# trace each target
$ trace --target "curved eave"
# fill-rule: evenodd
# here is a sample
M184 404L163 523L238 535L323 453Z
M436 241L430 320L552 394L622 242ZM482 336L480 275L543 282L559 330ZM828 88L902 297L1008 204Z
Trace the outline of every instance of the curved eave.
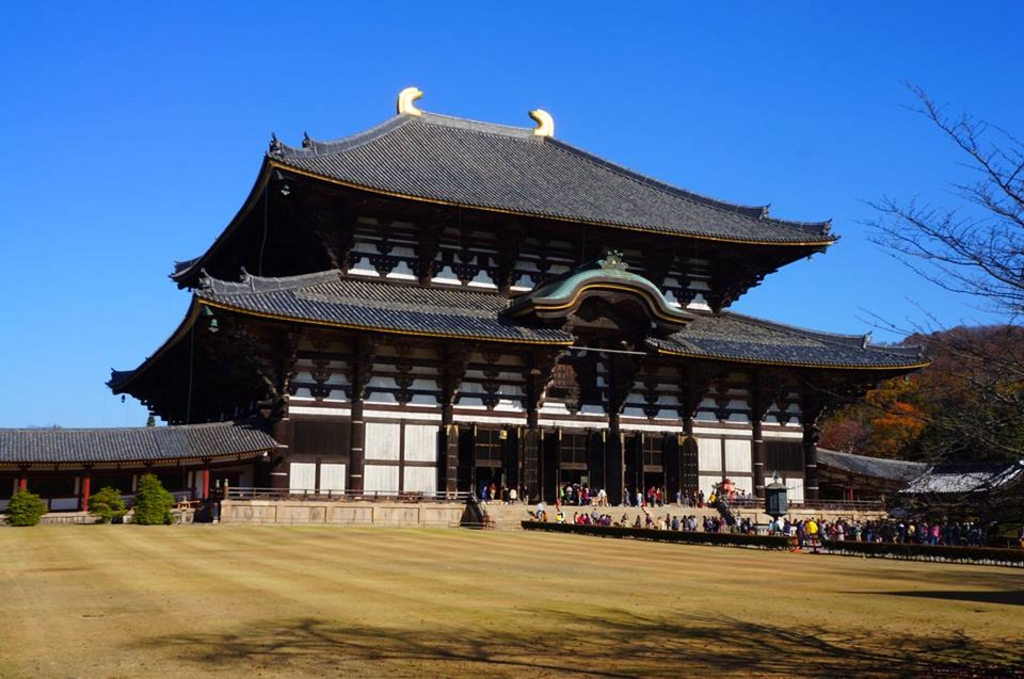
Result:
M263 198L268 184L272 175L273 164L269 162L269 157L264 157L261 167L253 186L243 205L222 232L204 253L200 256L191 260L186 268L172 273L169 277L181 287L189 287L188 279L195 276L249 216Z
M498 338L481 335L471 335L425 331L417 331L370 325L341 323L266 312L260 312L228 304L221 301L213 301L202 298L199 303L212 309L218 309L250 317L274 321L296 323L317 327L368 332L374 332L392 335L415 337L430 337L448 339L458 339L477 342L510 343L528 345L559 346L571 346L574 340L550 340L519 338Z
M539 300L531 300L520 308L508 314L509 317L517 318L534 313L569 312L580 304L586 293L597 290L610 290L624 292L642 297L651 313L657 318L674 325L684 325L695 317L687 312L676 312L666 305L660 291L654 292L643 285L629 285L604 281L593 281L573 288L570 296L549 301Z
M178 327L156 352L149 357L124 380L116 384L108 381L107 385L114 394L129 393L126 388L134 382L152 366L156 363L178 343L191 330L201 311L199 302L194 296L185 317Z
M775 241L758 239L730 238L693 233L686 233L663 227L632 225L536 212L514 210L413 195L390 191L343 180L289 165L283 162L267 157L264 162L272 169L277 169L301 176L356 190L364 191L373 194L428 204L522 217L549 220L563 223L580 224L628 231L712 242L763 246L770 247L802 247L820 250L829 247L837 241L837 236L814 240ZM206 254L200 260L206 259Z
M931 362L927 361L904 365L854 365L834 363L825 363L773 360L701 353L666 349L648 344L649 348L653 349L658 355L674 356L692 359L743 364L762 365L786 367L866 372L884 372L903 373L927 367Z

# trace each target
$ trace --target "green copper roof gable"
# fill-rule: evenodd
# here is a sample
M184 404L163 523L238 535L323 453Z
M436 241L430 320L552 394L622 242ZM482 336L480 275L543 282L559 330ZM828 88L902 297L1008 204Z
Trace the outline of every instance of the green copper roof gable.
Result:
M550 316L567 315L578 307L586 293L596 290L613 292L618 291L638 296L644 301L652 318L660 325L683 325L694 319L694 315L668 302L658 287L648 279L628 271L620 252L610 251L607 257L568 274L514 300L506 314L513 317L535 314Z

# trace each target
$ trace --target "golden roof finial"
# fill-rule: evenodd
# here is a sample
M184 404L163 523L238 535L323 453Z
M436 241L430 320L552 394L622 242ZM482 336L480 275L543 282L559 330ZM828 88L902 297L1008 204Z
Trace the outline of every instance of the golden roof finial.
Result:
M397 110L398 114L407 114L415 116L421 116L423 112L412 103L423 96L423 92L415 87L408 87L399 92L397 103Z
M548 113L540 108L529 112L529 116L538 123L533 132L534 136L549 137L553 137L554 133L554 124L553 117Z

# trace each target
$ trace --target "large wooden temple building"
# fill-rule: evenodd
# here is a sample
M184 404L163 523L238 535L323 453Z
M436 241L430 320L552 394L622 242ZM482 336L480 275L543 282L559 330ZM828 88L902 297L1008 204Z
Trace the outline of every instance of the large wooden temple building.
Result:
M605 489L612 502L641 487L707 492L726 476L748 493L762 495L766 476L778 471L790 487L790 500L818 499L815 422L825 410L926 363L917 349L871 345L867 338L811 331L730 312L729 306L771 272L834 244L829 224L778 220L764 207L738 205L693 193L644 176L556 139L550 115L534 110L535 127L515 128L428 113L416 108L417 89L400 94L398 115L367 131L330 142L306 137L298 147L273 139L253 187L237 214L202 256L176 265L171 279L191 293L191 307L167 341L134 370L113 373L110 386L115 394L131 394L172 425L256 419L281 447L270 456L237 464L232 484L322 492L447 494L488 485L518 489L532 500L554 497L558 485L572 482Z

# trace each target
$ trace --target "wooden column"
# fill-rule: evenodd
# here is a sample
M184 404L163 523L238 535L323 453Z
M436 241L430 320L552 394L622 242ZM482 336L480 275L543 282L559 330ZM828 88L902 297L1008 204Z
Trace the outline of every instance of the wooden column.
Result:
M607 474L607 479L609 499L612 504L623 504L623 487L625 483L625 464L624 449L620 424L620 415L617 409L609 411L608 424L608 432L606 444Z
M757 498L765 498L765 482L766 446L763 436L763 424L761 419L754 419L752 423L753 436L752 437L752 449L754 493Z
M21 491L27 490L27 476L21 476L18 480L18 487Z
M804 425L804 432L803 442L805 475L805 500L813 502L819 500L819 491L817 479L817 445L818 435L816 429L813 425Z
M203 466L201 473L201 480L202 484L201 489L201 497L205 500L209 498L210 472L209 466Z
M763 421L773 401L773 395L779 390L778 379L768 375L754 374L751 392L752 451L754 494L757 498L764 498L766 481L766 446L763 436Z
M718 367L695 363L680 366L680 403L677 410L682 420L684 439L682 443L681 464L681 477L684 483L688 480L692 484L683 490L697 491L699 484L699 447L694 432L694 424L697 413L704 396L708 391L712 380L719 371Z
M91 473L87 468L81 478L80 499L79 504L81 512L89 512L89 498L91 494Z
M543 443L543 433L539 425L539 410L542 406L545 390L552 377L556 363L562 352L562 348L535 350L530 358L530 368L525 376L526 382L525 404L526 412L526 428L521 446L521 462L522 473L520 482L526 496L524 500L528 502L535 498L543 498L541 483L541 450Z
M438 466L439 476L439 487L449 496L453 496L458 490L458 456L459 428L454 423L454 405L446 402L442 407L442 421L440 431L440 437Z
M287 456L277 456L269 460L269 484L272 489L287 489L289 485L289 474L287 467ZM293 437L294 426L287 417L274 422L272 426L272 436L280 444L289 447L284 450L291 450L293 442Z
M821 412L822 406L818 399L809 394L805 394L802 399L803 437L802 442L805 472L804 477L804 501L815 502L819 500L819 491L817 473L817 445L819 438L819 432L816 426L816 422Z
M356 494L361 493L364 489L365 451L365 435L364 404L367 387L370 379L376 351L376 343L368 338L362 338L357 342L356 353L351 363L350 375L351 391L351 427L348 478L348 488Z
M683 434L676 433L665 436L663 451L663 466L665 477L665 483L667 495L666 502L674 502L678 492L683 490L682 462L683 446Z
M628 354L608 354L601 357L608 367L608 397L606 407L608 415L608 483L612 494L610 500L614 503L617 498L621 504L624 487L627 481L625 477L625 448L620 426L620 417L642 363L640 359ZM639 472L642 483L642 468ZM629 480L635 484L636 480Z
M351 401L351 426L349 460L349 489L360 494L364 489L365 453L365 432L364 409L364 397L360 395Z
M440 454L438 464L439 488L449 495L453 495L459 491L459 427L454 422L454 404L458 398L459 392L472 350L469 345L453 345L444 347L442 358L441 377L441 392L442 420L439 434ZM472 491L476 490L471 487L461 489Z
M539 376L532 371L527 376L527 394L526 403L527 413L525 438L523 448L523 477L522 484L527 493L526 502L535 497L542 497L540 485L540 459L541 437L539 425L539 419L540 397Z

